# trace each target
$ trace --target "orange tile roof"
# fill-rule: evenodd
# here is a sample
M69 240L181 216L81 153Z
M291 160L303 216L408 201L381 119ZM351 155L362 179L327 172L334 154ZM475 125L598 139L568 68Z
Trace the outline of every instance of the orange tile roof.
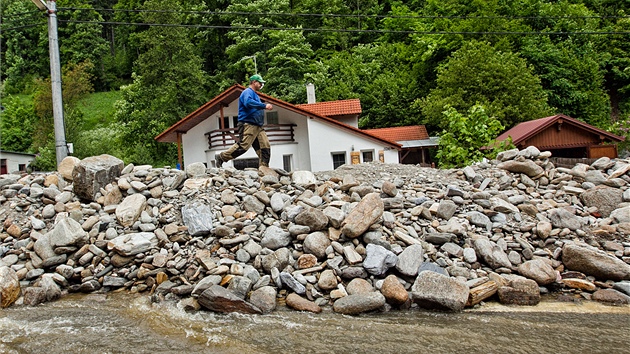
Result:
M400 141L421 140L430 139L425 126L421 125L417 125L415 126L393 127L388 128L368 129L364 130L372 135L373 135L389 141L394 141L398 142Z
M359 99L349 99L345 100L341 100L325 102L320 102L308 104L299 104L295 106L309 111L317 114L329 117L334 116L347 115L360 114L362 111L360 101Z

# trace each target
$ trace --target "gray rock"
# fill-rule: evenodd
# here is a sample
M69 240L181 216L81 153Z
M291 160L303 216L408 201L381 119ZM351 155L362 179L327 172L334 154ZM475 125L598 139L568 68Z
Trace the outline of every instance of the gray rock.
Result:
M264 313L269 313L276 309L277 303L276 299L277 293L275 288L270 286L263 286L256 290L251 293L249 301L253 305L260 309Z
M578 271L595 277L602 280L613 280L617 281L630 279L630 265L615 257L609 255L602 251L584 247L573 244L565 244L562 251L562 260L567 269Z
M492 222L489 217L484 214L477 211L471 211L467 213L467 215L471 224L482 227L487 230L491 229L492 223Z
M308 226L311 231L323 230L328 224L328 217L320 210L312 207L308 207L298 214L294 219L296 224Z
M610 217L618 223L630 223L630 206L626 206L626 207L619 208L613 211L610 215Z
M119 177L124 166L123 161L115 157L104 154L104 155L89 157L82 160L72 171L73 191L78 197L95 202L97 193L108 184L114 182Z
M198 202L194 202L183 206L181 212L184 225L188 227L188 233L193 236L201 235L205 235L211 232L213 228L213 223L212 210L210 206L206 204Z
M237 296L244 299L251 289L253 285L252 280L247 277L240 276L236 276L231 279L227 289L229 290Z
M398 258L393 252L389 251L383 247L373 244L368 244L366 247L366 257L363 262L363 266L368 273L379 276L386 273L388 269L396 265Z
M340 227L345 217L345 213L340 209L336 207L328 206L323 211L324 215L328 218L328 221L332 227L336 228Z
M474 247L477 253L483 260L487 264L494 269L504 267L509 268L513 267L506 253L495 243L483 237L479 237L473 241Z
M333 311L343 314L354 315L379 309L385 305L386 301L385 297L379 292L372 292L370 293L362 293L343 297L335 301L333 305Z
M291 242L292 238L289 232L277 226L273 225L265 230L263 237L260 244L264 247L274 250L284 247L288 246Z
M418 274L423 273L421 272L429 271L433 272L447 276L449 276L448 272L437 264L432 262L423 262L420 266L418 270Z
M331 243L326 234L322 232L315 232L308 235L305 239L303 244L304 252L315 255L319 259L326 257L326 250L330 245Z
M186 173L189 178L194 178L205 177L206 175L206 167L204 163L200 162L196 162L196 163L189 164L186 168Z
M254 212L257 214L263 214L265 210L265 204L261 202L258 198L254 197L255 196L248 195L243 198L243 209L246 211L250 212Z
M281 272L280 274L280 278L283 285L292 290L296 293L302 295L306 293L306 288L300 283L290 274L286 272Z
M125 227L129 227L133 225L139 217L141 213L146 207L146 197L141 194L133 194L126 197L116 208L115 214L118 221L121 225Z
M405 248L402 253L398 254L398 259L396 264L396 268L401 274L409 276L414 277L418 274L418 270L423 261L424 250L422 246L418 244L414 244Z
M444 200L440 201L439 206L437 210L437 216L443 219L448 220L453 216L457 209L457 206L453 201L449 200Z
M534 177L543 174L544 171L542 167L538 165L532 160L527 159L523 161L510 160L502 162L497 165L497 167L503 169L516 173L521 173L525 174L530 177Z
M574 231L580 229L582 226L582 222L580 218L572 213L565 209L559 208L548 210L548 212L550 221L554 227L559 228L567 228Z
M435 272L426 271L419 274L411 288L411 297L413 301L423 308L455 311L461 311L464 307L468 299L469 293L469 288L465 283Z
M597 210L605 217L610 216L611 212L616 209L622 201L623 191L617 188L613 188L605 186L598 186L588 190L581 194L580 197L585 206L592 207L597 207ZM601 173L599 170L595 172Z
M219 285L221 283L222 277L221 275L210 275L201 279L195 286L192 292L192 296L199 296L202 292L211 287L215 285Z
M618 282L614 283L613 288L629 296L630 296L630 281L620 281L622 282Z
M299 185L305 185L312 184L316 183L316 179L313 173L309 171L294 171L291 175L292 181L294 184Z
M521 278L516 278L509 283L509 286L501 286L497 291L501 304L526 305L533 306L538 304L540 301L540 289L538 285L534 280Z
M216 312L227 313L236 312L250 314L262 314L261 310L252 304L247 302L228 290L218 285L214 285L204 291L199 296L198 301L200 305L209 310Z
M456 238L456 235L452 233L438 233L432 232L434 233L429 233L425 234L425 241L431 243L435 245L441 245L452 240Z
M540 285L547 285L554 282L557 277L556 271L546 262L541 259L533 259L526 262L518 266L518 270L520 274L526 277L534 280Z
M373 224L381 217L384 211L384 205L382 200L377 193L369 193L351 210L342 223L342 232L346 237L353 238L359 237L361 235Z
M158 245L158 238L154 233L146 232L142 232L138 233L126 234L117 237L109 241L107 245L109 250L113 250L123 256L133 256L150 250Z

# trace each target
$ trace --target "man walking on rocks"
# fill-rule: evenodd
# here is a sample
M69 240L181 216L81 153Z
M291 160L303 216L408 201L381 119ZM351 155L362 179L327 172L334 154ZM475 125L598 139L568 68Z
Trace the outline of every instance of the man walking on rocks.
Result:
M270 104L262 103L259 96L256 92L263 88L265 82L260 75L256 74L250 77L249 82L249 87L244 90L239 97L238 110L238 121L237 125L238 137L238 141L227 150L221 153L215 155L215 159L216 167L222 167L223 163L238 157L245 153L249 148L253 146L259 158L259 166L269 167L270 153L271 153L269 140L263 128L264 120L264 110L270 110L274 107Z

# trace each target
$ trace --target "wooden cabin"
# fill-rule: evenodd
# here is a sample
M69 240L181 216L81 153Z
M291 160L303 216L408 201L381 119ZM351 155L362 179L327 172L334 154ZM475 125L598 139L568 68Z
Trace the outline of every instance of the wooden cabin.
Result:
M497 141L503 141L509 137L511 137L515 146L521 150L529 146L535 146L541 151L550 151L553 157L560 158L583 159L596 159L601 157L618 158L617 143L623 141L624 138L600 129L571 117L561 114L521 123L498 136Z

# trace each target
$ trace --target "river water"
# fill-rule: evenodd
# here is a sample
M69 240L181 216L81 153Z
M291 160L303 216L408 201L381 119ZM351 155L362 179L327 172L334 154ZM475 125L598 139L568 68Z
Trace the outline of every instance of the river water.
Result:
M14 306L0 311L0 353L179 353L393 353L630 353L630 306L614 307L588 302L577 304L546 301L534 307L509 307L496 304L487 304L479 308L457 313L434 312L417 309L351 316L339 315L328 310L320 314L303 313L282 308L270 315L219 314L203 311L189 314L168 301L153 305L146 296L119 294L68 295L57 301L34 307Z

